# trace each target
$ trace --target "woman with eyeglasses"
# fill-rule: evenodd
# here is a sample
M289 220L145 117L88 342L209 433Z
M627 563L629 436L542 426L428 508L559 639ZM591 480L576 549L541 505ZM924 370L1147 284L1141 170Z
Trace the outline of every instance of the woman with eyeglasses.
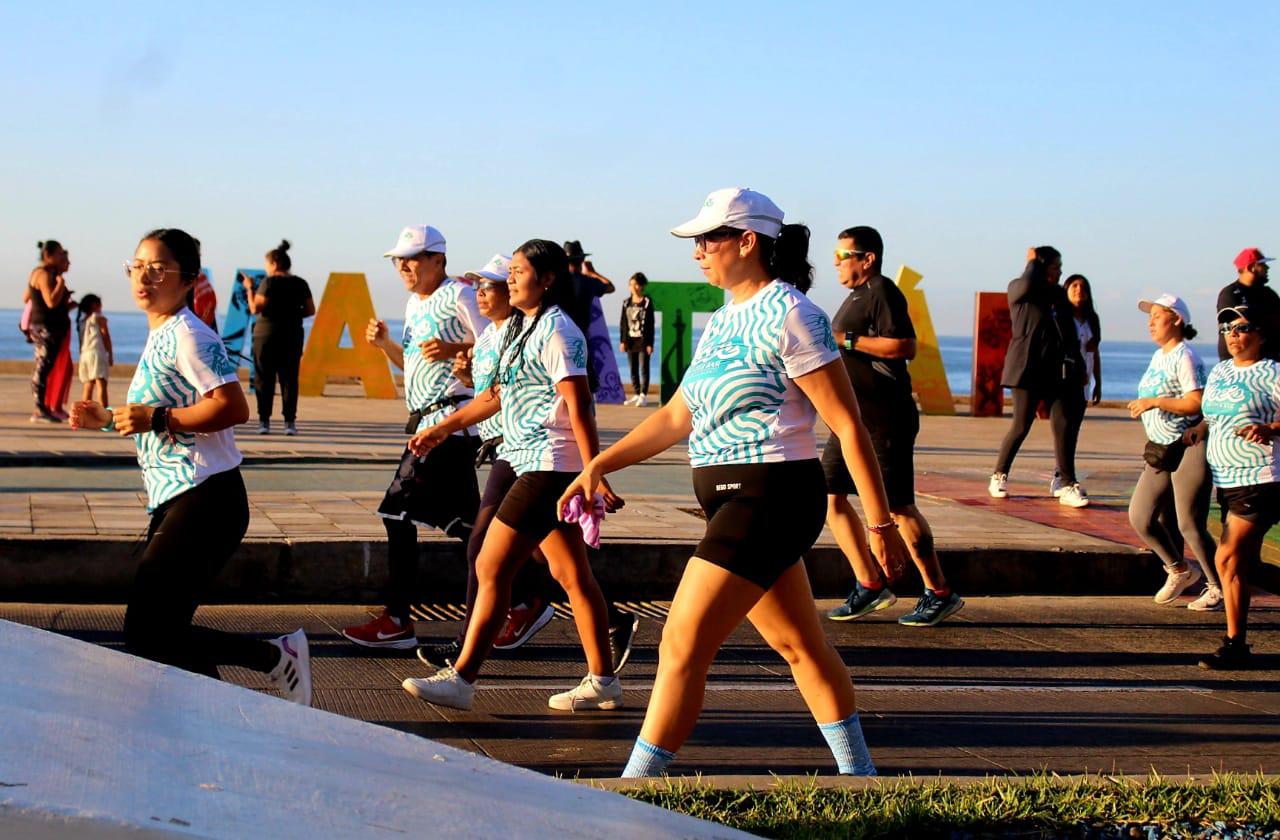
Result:
M576 497L591 498L607 474L651 458L687 438L695 492L707 518L707 532L684 571L662 634L657 675L645 719L623 777L661 775L692 731L702 708L708 669L725 640L747 617L770 645L783 656L842 773L872 776L875 771L863 736L849 672L821 628L802 558L820 535L826 512L824 481L813 432L819 414L839 440L868 518L871 550L892 581L904 570L908 552L894 524L873 449L825 314L804 295L812 281L807 227L783 224L783 213L771 199L752 190L731 188L712 192L695 218L671 231L675 236L694 240L693 256L710 283L728 293L732 300L711 316L678 393L620 441L590 461L561 497L560 508Z
M1163 294L1153 300L1138 301L1138 310L1148 313L1148 329L1157 348L1138 386L1138 398L1127 404L1131 417L1141 419L1147 439L1143 455L1145 463L1129 505L1129 519L1136 533L1161 561L1168 577L1153 599L1160 605L1174 604L1180 595L1203 576L1206 583L1204 593L1187 607L1197 611L1221 609L1223 599L1213 564L1216 546L1206 527L1213 484L1202 440L1188 446L1187 431L1199 423L1205 378L1203 365L1189 342L1197 335L1185 302L1173 294ZM1166 527L1164 513L1172 507L1179 532L1196 559L1200 569L1189 565Z
M477 586L462 647L451 667L444 667L431 677L405 679L401 686L412 695L433 704L468 710L472 705L477 677L508 617L513 579L537 547L542 551L555 578L568 595L589 671L576 688L551 696L548 706L563 711L611 710L622 706L622 689L610 656L608 608L589 564L582 533L576 524L561 522L556 499L600 448L587 376L587 339L558 303L568 291L569 271L565 250L555 242L535 238L517 248L508 265L510 315L503 328L492 384L469 404L412 437L408 448L418 454L430 452L457 431L501 413L502 441L497 454L511 469L490 474L481 508L495 508L475 563Z
M228 358L220 338L190 311L191 294L201 266L199 241L179 229L157 229L145 235L125 268L136 304L146 313L150 332L128 391L128 403L115 409L90 400L74 404L70 420L74 428L98 429L133 437L148 496L151 519L144 550L126 612L124 630L126 649L136 655L216 678L219 665L236 665L267 674L286 699L310 706L312 693L308 640L303 630L266 641L192 624L194 613L248 530L249 509L232 427L248 419L249 408L234 365Z
M1264 307L1239 306L1221 309L1217 319L1230 356L1210 371L1202 402L1204 422L1188 435L1192 441L1204 440L1206 425L1208 438L1207 455L1225 524L1215 560L1225 604L1227 631L1221 647L1199 661L1200 667L1211 670L1247 669L1253 664L1246 638L1250 593L1247 575L1252 566L1260 562L1261 546L1269 529L1280 521L1280 460L1275 443L1280 434L1280 362L1265 357L1267 343L1278 340L1260 327L1277 316Z

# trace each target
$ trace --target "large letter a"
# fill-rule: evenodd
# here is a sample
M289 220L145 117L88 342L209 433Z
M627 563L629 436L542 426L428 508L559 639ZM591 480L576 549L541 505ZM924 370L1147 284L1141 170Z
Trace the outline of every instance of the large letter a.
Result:
M387 360L382 352L365 341L364 334L368 321L375 315L365 276L361 273L332 273L329 278L310 333L301 362L299 380L299 393L308 396L322 396L328 377L359 377L368 398L395 399L397 395ZM350 332L353 347L345 348L339 346L344 326Z

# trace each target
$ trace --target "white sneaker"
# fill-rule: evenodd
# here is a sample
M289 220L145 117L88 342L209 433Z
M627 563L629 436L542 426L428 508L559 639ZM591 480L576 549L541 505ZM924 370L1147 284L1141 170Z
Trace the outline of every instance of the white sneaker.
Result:
M988 490L990 496L994 498L1006 498L1008 495L1007 485L1008 473L993 473L990 479Z
M308 639L303 629L268 641L281 650L281 661L269 675L274 687L280 691L284 699L306 706L312 706L312 682Z
M1065 487L1057 496L1060 504L1074 508L1080 508L1087 507L1090 502L1084 490L1079 483L1073 483Z
M465 711L471 710L475 691L474 684L462 679L452 667L445 667L429 678L407 678L402 683L402 688L415 697L435 705L445 706Z
M1049 487L1051 495L1056 498L1060 497L1064 493L1068 486L1062 479L1061 474L1055 470L1054 474Z
M607 685L603 685L589 673L577 686L569 691L554 695L548 699L549 708L566 711L573 711L594 709L603 710L613 710L622 707L622 690L620 681L616 676Z
M285 427L285 436L296 436L298 433L295 423L287 423Z
M1188 604L1188 609L1196 611L1220 611L1224 609L1223 596L1221 590L1217 587L1209 585L1198 599Z
M269 424L265 422L260 422L257 429L256 433L259 435L267 435L270 431Z
M647 395L642 394L637 397L637 401L636 403L637 407L647 407L648 403Z
M1165 583L1155 595L1153 600L1156 604L1165 605L1172 603L1187 589L1199 581L1202 575L1198 568L1189 564L1185 572L1169 572Z

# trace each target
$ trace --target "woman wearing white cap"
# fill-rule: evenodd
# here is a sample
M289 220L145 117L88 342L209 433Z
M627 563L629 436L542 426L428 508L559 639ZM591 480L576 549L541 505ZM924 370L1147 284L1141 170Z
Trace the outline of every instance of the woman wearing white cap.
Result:
M707 671L721 645L745 617L789 663L796 683L835 755L840 773L866 775L876 773L862 735L850 673L822 631L801 557L822 531L826 508L824 482L814 435L815 410L839 438L870 523L870 547L892 580L906 567L907 551L894 526L875 456L826 315L804 295L811 282L807 227L783 224L783 212L766 196L744 188L713 191L697 217L671 232L694 241L694 257L711 284L728 292L733 300L711 316L677 395L620 441L592 460L560 499L561 508L574 496L590 497L607 474L648 459L688 437L695 491L708 518L706 534L686 567L662 635L657 676L642 730L623 776L660 775L691 732L702 708Z
M1222 595L1212 563L1216 545L1206 529L1212 486L1204 442L1186 443L1187 431L1199 423L1205 376L1203 364L1189 343L1196 335L1186 304L1173 294L1163 294L1153 300L1139 300L1138 309L1149 314L1148 329L1157 347L1138 387L1138 398L1128 404L1131 416L1141 419L1148 439L1143 454L1145 464L1129 506L1129 520L1140 538L1162 560L1168 579L1154 597L1156 604L1171 604L1203 576L1207 585L1202 595L1187 606L1193 610L1221 609ZM1172 502L1179 531L1198 562L1200 569L1188 565L1161 518Z
M1280 323L1280 313L1266 306L1238 306L1220 310L1217 318L1230 358L1216 365L1209 374L1202 403L1205 420L1193 433L1194 438L1203 440L1207 424L1208 459L1218 491L1218 502L1224 516L1224 532L1215 559L1223 592L1228 632L1217 652L1200 659L1200 667L1212 670L1245 669L1253 665L1246 637L1250 592L1247 576L1251 567L1260 562L1261 545L1269 529L1280 521L1280 450L1274 445L1280 434L1280 362L1266 357L1268 343L1278 340L1263 324Z
M568 594L589 672L577 687L551 697L548 705L559 710L616 709L622 705L622 689L611 660L607 606L589 565L584 541L576 526L560 521L555 501L599 447L587 376L586 338L557 303L565 292L569 274L565 251L555 242L534 239L515 249L507 277L512 312L503 329L493 387L456 413L419 432L408 442L411 450L422 455L440 445L455 431L501 413L503 439L498 456L510 465L507 487L495 488L492 476L486 488L485 503L497 505L476 562L477 587L462 648L452 665L427 678L408 678L401 684L410 694L437 705L470 710L479 672L507 618L513 577L537 547L541 549L555 578Z

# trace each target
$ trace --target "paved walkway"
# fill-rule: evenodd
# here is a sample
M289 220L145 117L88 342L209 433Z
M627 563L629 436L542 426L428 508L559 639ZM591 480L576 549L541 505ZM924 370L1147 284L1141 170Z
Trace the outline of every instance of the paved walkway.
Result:
M868 743L882 775L985 775L1046 769L1062 774L1103 771L1168 774L1222 770L1280 772L1280 657L1274 645L1280 599L1266 596L1256 604L1251 628L1264 670L1220 675L1195 668L1196 657L1214 648L1221 635L1221 616L1153 605L1148 598L970 598L965 609L936 629L903 628L894 620L911 606L901 603L863 622L825 626L853 673ZM555 620L523 649L485 665L473 712L464 713L423 704L399 689L400 680L426 671L412 654L360 650L338 637L338 629L369 614L364 608L336 606L202 607L197 621L239 631L276 635L303 625L311 637L318 707L385 725L550 774L615 777L624 765L649 700L665 603L626 604L641 616L636 649L623 675L626 708L617 712L568 714L547 709L547 697L578 682L584 667L571 620ZM713 667L700 723L671 771L678 774L833 773L831 758L782 661L749 626L734 632ZM113 647L121 644L121 607L0 604L0 616ZM455 632L457 608L429 611L443 619L418 622L420 638L444 638ZM265 691L265 679L239 668L223 675L242 685Z

